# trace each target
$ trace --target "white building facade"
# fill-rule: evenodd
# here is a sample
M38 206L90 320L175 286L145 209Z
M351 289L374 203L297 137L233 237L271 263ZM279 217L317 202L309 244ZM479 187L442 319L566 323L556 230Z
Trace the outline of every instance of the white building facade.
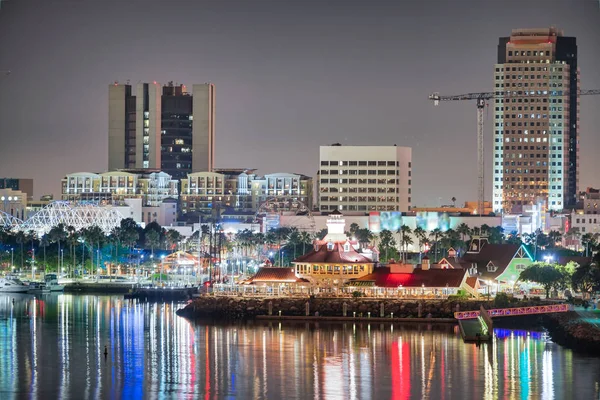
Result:
M317 194L319 210L323 212L338 210L342 212L400 211L409 211L411 207L412 163L412 151L410 147L388 146L349 146L333 145L320 147L320 165Z

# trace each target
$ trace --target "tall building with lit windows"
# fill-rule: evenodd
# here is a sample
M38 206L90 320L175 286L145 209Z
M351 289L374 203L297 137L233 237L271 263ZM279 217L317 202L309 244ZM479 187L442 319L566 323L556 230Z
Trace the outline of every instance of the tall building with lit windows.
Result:
M495 212L520 212L525 205L544 204L549 210L559 210L574 205L577 199L578 175L579 95L579 72L577 64L577 49L576 38L563 36L562 32L554 28L522 29L513 30L510 37L499 38L497 63L495 67L494 82L496 98L494 104L493 208Z
M154 82L137 84L135 88L128 84L115 83L109 86L109 141L108 170L112 171L120 169L145 168L162 170L176 179L183 179L191 172L212 171L214 163L215 119L215 91L213 83L193 85L191 93L186 91L186 86L170 83L163 85Z
M410 147L390 146L343 146L335 143L333 146L320 146L320 165L318 185L318 198L319 210L323 212L338 210L344 212L397 211L409 211L411 207L411 188L412 174L411 157L412 151Z

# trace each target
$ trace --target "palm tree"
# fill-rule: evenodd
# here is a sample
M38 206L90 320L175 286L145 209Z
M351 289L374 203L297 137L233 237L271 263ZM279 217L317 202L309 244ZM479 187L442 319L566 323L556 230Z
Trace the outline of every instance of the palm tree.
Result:
M310 234L307 232L305 231L300 233L300 241L303 247L302 248L302 254L306 254L306 245L309 244L309 246L312 242Z
M169 245L169 249L172 250L177 248L177 244L181 241L182 237L178 230L170 229L166 231L166 237L168 245Z
M440 245L440 240L444 234L442 232L438 227L430 232L429 236L432 241L434 246L435 246L435 259L434 261L436 264L439 260L438 259L438 249Z
M406 262L406 258L405 254L406 250L406 246L412 244L412 239L410 236L412 232L411 228L409 226L405 225L401 225L397 232L400 236L400 240L399 244L402 251L402 260L404 264Z
M453 207L457 206L456 205L456 197L452 197L451 200L453 204Z
M145 237L146 246L149 246L151 249L151 253L152 259L154 256L154 248L160 245L160 233L155 230L151 229L146 232Z
M593 249L597 244L598 234L586 233L581 236L581 242L582 246L585 248L585 256L588 257L589 253L590 247Z
M75 251L74 249L78 242L80 237L80 235L73 226L69 226L66 228L67 232L67 242L70 246L71 260L71 271L73 271L76 266L76 262Z
M555 247L556 243L562 240L562 234L559 232L555 230L551 230L548 234L549 243L549 247Z
M471 230L467 224L466 223L462 223L457 227L456 231L461 235L461 240L464 242L466 242L466 236L470 235L471 234Z
M419 263L421 262L422 254L422 249L427 239L427 234L425 230L421 227L417 226L414 230L413 233L415 236L418 242L419 248Z
M296 260L296 255L297 245L301 244L301 240L300 233L297 229L298 228L292 228L290 233L287 239L288 239L288 244L292 245L293 247L293 253L292 260Z
M49 234L44 234L40 239L40 245L43 249L44 265L44 273L45 273L47 269L46 252L46 248L50 245L50 241L48 235Z
M27 240L27 236L24 232L19 230L16 234L15 236L15 240L17 244L20 244L21 250L20 259L21 257L21 272L23 271L24 257L24 244Z
M65 229L65 225L62 223L60 223L49 230L49 238L51 242L57 243L58 247L57 256L57 266L60 265L61 249L61 242L67 238L67 233ZM61 272L63 271L58 271Z
M380 252L385 254L385 260L388 261L389 259L389 250L396 247L396 242L393 235L391 231L387 230L382 230L379 236L380 240Z

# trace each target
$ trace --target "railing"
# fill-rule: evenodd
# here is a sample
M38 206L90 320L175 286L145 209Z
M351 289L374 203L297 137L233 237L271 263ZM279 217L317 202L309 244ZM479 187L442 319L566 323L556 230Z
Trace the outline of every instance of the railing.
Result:
M532 306L515 308L495 309L486 310L490 317L504 317L524 315L529 315L572 311L571 310L571 306L567 304L553 304L555 305ZM464 311L462 312L455 312L454 317L459 320L479 318L480 314L480 311Z

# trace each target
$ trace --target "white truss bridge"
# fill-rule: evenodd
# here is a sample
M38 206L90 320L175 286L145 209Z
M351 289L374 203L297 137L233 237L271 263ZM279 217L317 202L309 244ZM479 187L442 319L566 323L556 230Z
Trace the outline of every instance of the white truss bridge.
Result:
M4 227L10 230L16 228L21 225L23 221L2 211L0 211L0 228Z
M56 201L49 204L23 222L13 217L13 220L0 219L0 224L10 229L28 232L33 231L39 236L46 234L55 226L62 223L66 227L71 226L78 230L95 225L102 229L104 233L109 234L113 228L119 226L123 217L121 213L109 206L100 206L95 204L70 202L64 201Z

